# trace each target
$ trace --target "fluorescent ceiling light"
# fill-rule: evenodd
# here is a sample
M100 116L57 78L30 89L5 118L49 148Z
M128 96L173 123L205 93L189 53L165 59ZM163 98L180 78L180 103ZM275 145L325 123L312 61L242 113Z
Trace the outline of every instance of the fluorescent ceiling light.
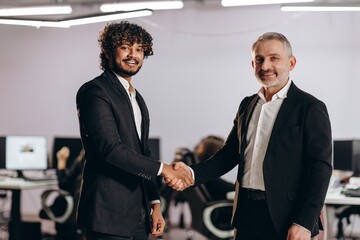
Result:
M336 3L331 4L327 3L329 4L306 5L285 5L281 7L281 11L360 11L360 4L352 4L352 5L344 3L334 4Z
M0 18L0 24L17 25L37 27L38 28L45 27L68 28L74 26L86 24L104 22L109 21L113 21L123 19L139 17L148 16L152 14L152 10L143 10L139 11L125 12L120 13L110 14L106 14L94 16L89 16L80 18L68 19L57 21L37 20L15 19L8 19Z
M312 2L315 0L222 0L221 3L223 7L243 6L257 5L276 4L290 3L305 2Z
M183 8L184 5L182 1L146 1L142 2L131 2L102 4L99 9L103 12L125 11L129 11L143 9L161 10L170 9L179 9Z
M110 14L95 16L88 17L75 19L65 20L58 23L64 24L67 27L86 24L113 21L123 19L140 17L153 15L151 10L140 10L142 11L124 12L125 13Z
M68 14L72 13L72 9L71 6L65 5L61 5L63 6L42 6L32 7L12 8L4 8L0 9L0 16L19 16L38 15L43 15L64 14Z

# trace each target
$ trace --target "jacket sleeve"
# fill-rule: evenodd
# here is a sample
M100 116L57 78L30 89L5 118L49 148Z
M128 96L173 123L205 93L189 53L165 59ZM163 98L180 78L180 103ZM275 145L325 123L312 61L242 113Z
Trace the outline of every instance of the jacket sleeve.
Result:
M112 104L108 97L102 88L91 83L90 85L84 86L79 90L77 97L77 105L79 117L80 129L84 145L86 147L88 161L100 167L107 165L121 169L131 174L140 176L148 180L155 181L160 166L160 162L144 156L124 144L117 130L117 123L114 117ZM100 159L105 161L105 163L100 163ZM91 160L88 156L92 156Z
M313 228L317 222L320 213L324 203L332 170L331 158L332 154L332 141L330 121L325 104L320 101L316 101L310 106L305 118L304 149L304 154L303 158L306 163L306 168L302 186L304 190L294 218L294 222L312 231Z

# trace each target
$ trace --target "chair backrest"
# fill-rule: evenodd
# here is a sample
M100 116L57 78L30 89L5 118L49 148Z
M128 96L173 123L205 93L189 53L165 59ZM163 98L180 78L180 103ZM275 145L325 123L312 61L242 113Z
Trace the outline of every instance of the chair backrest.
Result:
M194 187L190 187L182 192L183 195L190 208L192 217L191 227L208 238L211 239L230 239L233 235L233 229L231 225L231 219L232 201L228 200L218 201L214 201L209 192L204 184ZM184 151L180 153L182 156L181 161L188 165L199 163L194 153L190 151ZM214 216L218 218L217 216L227 216L226 219L212 219ZM222 229L217 228L217 223L221 222Z
M62 190L56 189L51 189L43 192L41 196L41 203L44 214L40 213L40 217L48 218L58 223L65 223L70 217L73 213L74 207L74 202L73 198L69 193ZM53 197L53 195L57 195L54 201L50 206L49 202L49 198Z
M208 197L204 193L207 189L202 185L195 188L191 187L187 189L182 192L185 199L188 202L191 212L192 219L191 224L192 229L197 231L205 236L209 239L230 239L233 235L233 228L231 225L232 200L212 201L207 201Z

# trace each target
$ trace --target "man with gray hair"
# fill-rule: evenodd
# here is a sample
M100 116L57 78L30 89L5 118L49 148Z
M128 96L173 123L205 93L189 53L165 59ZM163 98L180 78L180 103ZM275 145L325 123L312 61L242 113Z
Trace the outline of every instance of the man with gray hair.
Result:
M235 240L308 240L317 235L322 227L319 217L322 209L332 171L331 159L332 151L332 142L330 121L325 104L313 96L299 89L290 77L290 73L296 65L296 58L293 56L291 46L286 37L279 33L269 32L259 37L252 47L252 65L256 78L262 86L257 93L243 99L236 114L233 127L223 147L213 156L203 163L191 166L195 177L195 186L219 177L238 165L238 174L236 184L236 193L234 201L234 211L232 223L235 228ZM169 185L176 187L175 181L169 181ZM185 167L180 162L174 168Z

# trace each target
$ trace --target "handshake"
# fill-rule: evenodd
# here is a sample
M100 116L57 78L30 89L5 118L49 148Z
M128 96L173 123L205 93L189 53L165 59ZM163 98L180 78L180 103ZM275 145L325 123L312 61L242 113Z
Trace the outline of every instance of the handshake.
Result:
M165 183L170 187L178 191L182 191L191 186L194 185L194 179L192 175L192 173L190 169L185 163L181 162L177 162L170 165L164 163L163 165L163 169L161 175L164 179Z

